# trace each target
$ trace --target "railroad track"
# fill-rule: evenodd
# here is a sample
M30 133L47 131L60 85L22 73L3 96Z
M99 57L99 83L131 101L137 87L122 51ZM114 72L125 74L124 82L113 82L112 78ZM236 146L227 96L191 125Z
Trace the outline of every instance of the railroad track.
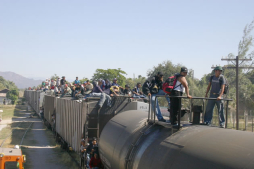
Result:
M14 127L10 133L10 134L7 135L7 136L2 142L0 146L1 147L2 147L7 139L12 135L15 130L20 129L18 128L24 124L27 125L27 122L23 121L22 122L18 122L17 126ZM30 128L32 126L33 122L29 122L29 126L25 128L25 130L22 136L21 140L19 144L19 146L22 145L24 138L27 132Z

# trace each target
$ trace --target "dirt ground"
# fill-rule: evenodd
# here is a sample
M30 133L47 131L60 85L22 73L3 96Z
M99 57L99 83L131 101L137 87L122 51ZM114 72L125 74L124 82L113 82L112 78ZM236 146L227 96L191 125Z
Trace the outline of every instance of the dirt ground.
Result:
M19 106L18 111L15 111L15 116L13 117L11 122L6 123L8 119L6 119L5 124L6 126L0 132L0 144L5 140L3 147L13 147L16 145L20 145L22 151L26 156L27 161L24 165L24 169L70 169L70 168L74 169L79 168L75 162L71 158L67 152L61 149L59 145L56 144L53 133L45 127L42 121L36 116L29 118L29 115L34 113L30 111L26 111L27 106ZM30 125L30 129L27 132L24 138L22 144L21 141L25 132ZM8 166L8 168L17 168L14 164ZM8 135L10 135L8 139L5 139Z

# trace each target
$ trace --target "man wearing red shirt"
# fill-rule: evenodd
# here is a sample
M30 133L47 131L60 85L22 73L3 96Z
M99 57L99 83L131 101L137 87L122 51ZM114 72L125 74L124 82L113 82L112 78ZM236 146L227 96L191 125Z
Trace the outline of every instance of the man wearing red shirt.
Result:
M89 167L92 169L99 169L103 166L102 165L100 158L99 158L97 153L94 153L94 157L92 157L89 163Z

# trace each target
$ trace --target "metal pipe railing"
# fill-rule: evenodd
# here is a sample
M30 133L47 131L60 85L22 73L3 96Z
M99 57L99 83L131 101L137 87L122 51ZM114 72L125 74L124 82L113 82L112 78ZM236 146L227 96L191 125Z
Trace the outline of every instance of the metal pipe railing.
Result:
M153 115L152 117L151 115L151 120L155 121L153 122L155 123L156 106L157 98L160 97L176 98L185 99L190 99L186 96L171 96L167 95L163 96L159 95L161 96L155 96L154 107ZM227 127L227 123L228 109L228 105L229 101L233 101L233 99L222 99L220 100L227 101L226 108L226 113L225 124L225 128ZM178 120L178 129L180 129L181 117L181 102L179 102ZM205 100L217 100L217 98L213 98L199 97L192 97L191 99L201 99L203 100L203 107L205 103ZM152 98L152 96L149 102L149 111L150 109L151 103L150 103ZM201 121L204 121L204 110L203 111L203 118L202 116L203 120ZM150 112L148 114L148 119L149 121ZM204 107L202 108L204 109ZM152 118L153 116L153 119Z

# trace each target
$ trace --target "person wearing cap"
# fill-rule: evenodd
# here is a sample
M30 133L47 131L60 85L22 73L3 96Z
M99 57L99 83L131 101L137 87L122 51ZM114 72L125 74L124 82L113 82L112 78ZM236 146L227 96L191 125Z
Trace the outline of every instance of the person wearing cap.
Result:
M161 111L158 103L158 99L157 99L155 104L155 97L158 96L164 96L167 94L162 90L163 80L163 76L164 76L162 72L158 72L157 75L152 78L150 86L148 89L148 96L151 96L151 99L152 111L154 111L154 106L156 107L155 109L157 118L159 121L166 122L166 121L163 117L161 113ZM167 96L166 98L168 103L168 106L170 106L170 100Z
M113 81L112 86L118 86L119 88L119 84L117 84L117 78L114 78Z
M125 89L123 90L123 94L128 96L131 97L131 92L129 88L130 88L129 85L125 85Z
M117 78L115 78L114 77L113 82L111 86L116 86L120 88L121 89L122 89L124 88L120 86L117 82Z
M222 71L223 71L221 66L217 66L214 70L214 75L210 77L210 80L207 89L205 97L208 97L208 92L210 91L210 95L209 98L216 98L216 100L208 100L207 107L206 105L206 110L204 119L205 123L206 124L210 126L211 124L213 114L213 110L215 105L216 104L218 111L220 122L220 127L224 127L225 120L224 115L223 109L224 109L223 101L220 99L223 99L223 95L225 87L225 79L223 75L222 76ZM211 92L210 90L211 89Z
M90 158L92 158L95 152L96 154L98 151L98 146L96 137L93 137L91 145L90 143L89 146L87 148L87 153L91 154L90 155Z
M77 79L79 78L77 76L76 79L74 82L75 85L79 84L81 82Z
M187 76L188 70L186 67L182 67L180 73L179 75L179 73L175 75L177 79L174 89L172 91L171 96L181 96L186 92L188 98L192 99L192 96L190 96L189 91L188 85L187 81L185 77ZM177 123L177 118L179 111L180 109L181 111L181 98L170 98L171 103L170 108L170 120L172 125L176 125Z

